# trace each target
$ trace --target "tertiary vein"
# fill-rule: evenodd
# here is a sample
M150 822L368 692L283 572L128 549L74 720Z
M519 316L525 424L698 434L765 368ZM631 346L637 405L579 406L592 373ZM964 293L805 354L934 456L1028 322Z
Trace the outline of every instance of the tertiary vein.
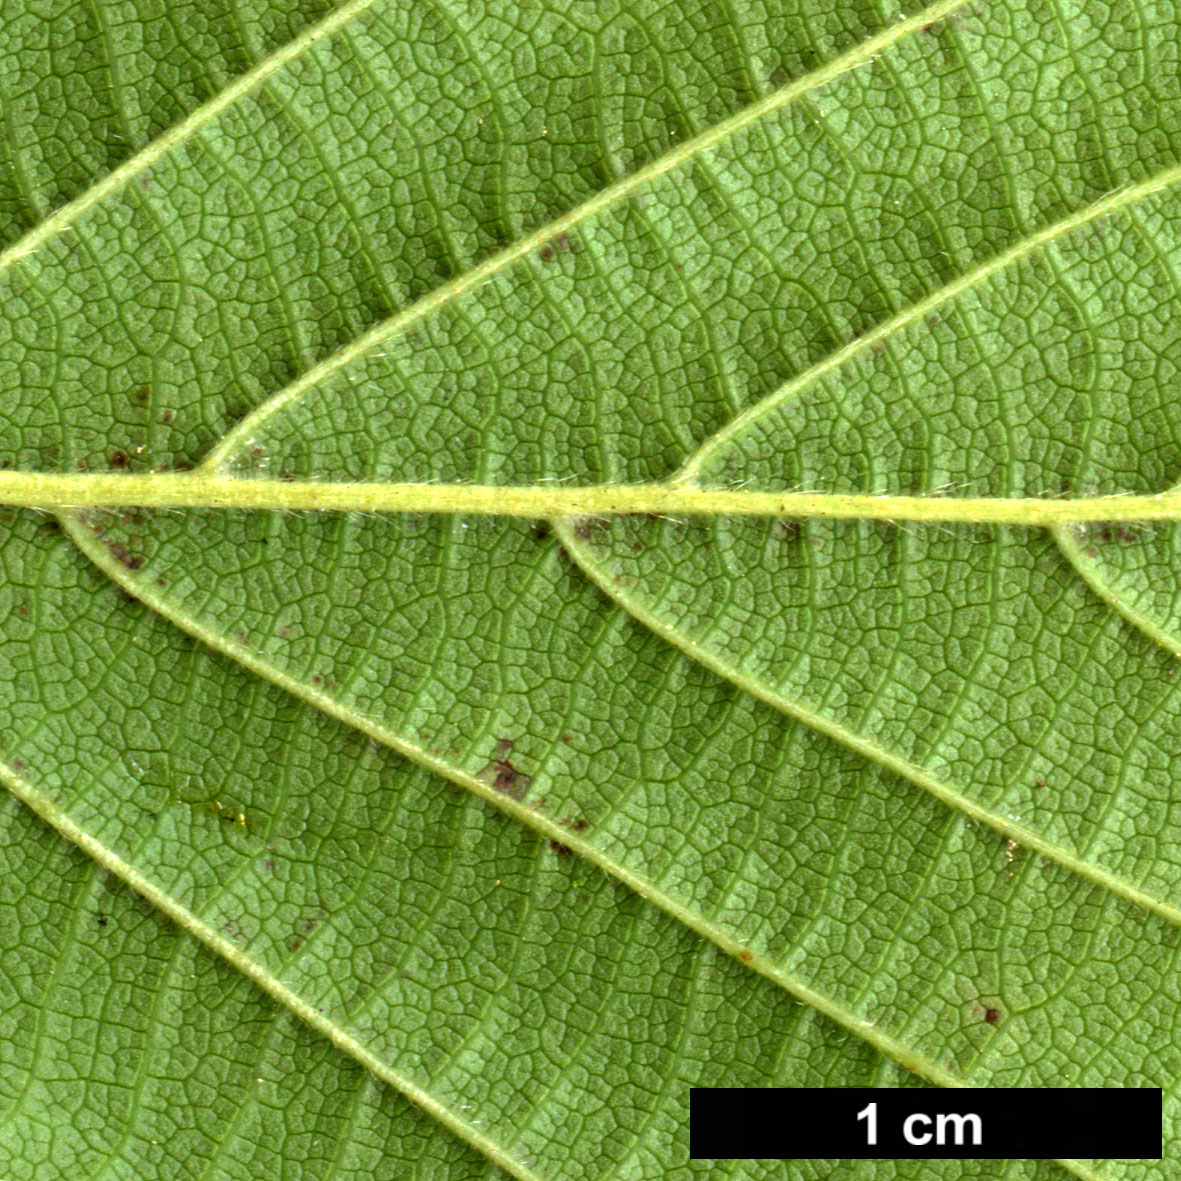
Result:
M149 607L214 650L224 653L247 669L428 770L460 786L546 838L559 842L686 926L741 962L911 1071L943 1086L965 1086L967 1081L911 1047L831 995L808 985L803 978L760 950L746 945L697 907L687 905L647 875L635 871L593 839L593 830L579 834L534 808L528 800L519 801L445 760L322 689L276 668L247 645L213 627L168 599L151 578L140 577L115 558L76 514L62 514L63 525L78 546L112 581L128 590Z

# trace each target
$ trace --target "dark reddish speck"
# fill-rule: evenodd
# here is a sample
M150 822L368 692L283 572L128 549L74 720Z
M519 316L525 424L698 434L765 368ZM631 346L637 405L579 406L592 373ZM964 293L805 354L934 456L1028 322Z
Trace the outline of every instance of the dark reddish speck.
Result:
M144 564L145 559L140 555L133 554L123 545L116 543L107 543L108 549L112 556L117 561L126 568L133 571L141 568Z

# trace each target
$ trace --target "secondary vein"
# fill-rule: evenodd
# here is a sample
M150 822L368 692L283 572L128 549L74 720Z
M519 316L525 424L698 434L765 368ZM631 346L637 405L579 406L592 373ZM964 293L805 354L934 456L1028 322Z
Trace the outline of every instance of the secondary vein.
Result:
M536 1172L459 1116L432 1095L370 1050L355 1033L326 1015L279 979L272 971L209 924L76 821L33 784L8 769L0 767L0 783L58 833L131 888L283 1006L329 1040L335 1046L398 1091L519 1181L543 1181Z
M956 279L832 353L816 364L783 384L738 415L702 444L674 478L688 483L698 478L707 460L762 418L861 354L881 344L888 338L1057 239L1086 224L1130 206L1150 195L1181 183L1181 163L1134 184L1112 191L1090 205L1053 224L1031 234L1013 246Z
M663 620L640 598L614 582L599 561L573 533L568 522L560 522L557 533L581 570L609 596L644 626L738 688L924 790L950 808L1062 866L1118 896L1181 927L1181 907L1155 895L1023 825L971 799L953 785L940 780L923 767L898 756L873 740L863 738L848 728L775 689L691 639L683 630Z
M372 328L318 364L255 409L226 434L204 460L202 468L213 471L265 421L336 372L408 329L447 303L479 287L552 240L577 228L581 223L627 199L643 187L771 113L832 82L837 77L868 62L895 43L944 18L965 4L967 0L942 0L886 28L811 73L745 107L608 186L574 208L489 257Z
M329 37L373 5L377 0L350 0L267 57L224 89L94 184L76 199L60 207L0 254L0 274L71 227L76 220L111 194L119 191L171 151L193 137L199 130L240 99L261 86L266 80L315 45Z
M758 949L745 948L725 927L665 891L650 877L632 870L614 854L534 808L529 802L516 800L403 737L357 709L267 663L257 653L176 606L148 580L136 578L75 515L62 516L64 528L78 546L112 581L134 593L144 604L202 642L289 693L400 754L412 762L460 786L546 838L559 841L677 921L731 955L739 956L744 964L894 1060L939 1086L966 1087L969 1081L921 1053L851 1009L830 994L810 987L799 975ZM0 767L0 783L6 778L4 768Z

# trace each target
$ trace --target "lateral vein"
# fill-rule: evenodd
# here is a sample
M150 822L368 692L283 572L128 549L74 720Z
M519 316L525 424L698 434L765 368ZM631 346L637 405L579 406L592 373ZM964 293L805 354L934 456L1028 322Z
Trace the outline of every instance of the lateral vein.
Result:
M826 356L816 364L783 384L736 416L701 445L674 477L674 481L689 482L697 479L710 456L748 429L753 423L858 356L877 346L902 329L918 321L997 274L1079 227L1128 207L1149 196L1181 182L1181 164L1177 164L1138 183L1114 190L1087 207L1026 237L1013 246L949 283Z
M270 77L315 45L329 37L372 6L377 0L349 0L272 53L209 100L98 181L78 197L57 209L0 254L0 274L56 236L68 230L77 219L112 193L117 192L171 151L193 137L199 130L240 99L259 87Z
M387 747L416 764L458 785L542 836L559 841L652 904L741 962L911 1071L945 1088L968 1086L967 1080L888 1033L831 995L810 987L799 975L760 950L747 948L721 925L668 893L648 876L629 869L616 855L533 808L528 801L516 800L403 737L353 707L267 663L249 647L204 624L198 617L179 609L150 580L139 578L115 558L75 515L62 514L64 529L87 557L116 584L124 587L151 609L214 650L229 656L248 670Z
M1149 892L1020 823L974 801L951 784L942 781L922 767L896 755L875 741L863 738L840 723L813 710L721 658L690 638L683 630L659 618L643 601L612 581L599 562L589 556L585 545L572 533L569 522L558 522L556 532L579 567L601 590L647 628L741 690L917 786L953 810L992 829L1004 837L1067 868L1074 873L1174 925L1181 926L1181 907Z
M0 783L61 835L106 870L119 878L178 925L268 994L271 998L329 1040L334 1046L409 1099L474 1148L519 1181L542 1181L540 1175L494 1142L368 1048L353 1032L324 1014L276 976L265 965L239 947L83 827L32 783L5 767L0 767Z
M488 282L526 256L590 218L628 198L638 190L771 113L832 82L837 77L868 62L895 43L944 18L965 4L967 0L942 0L886 28L811 73L745 107L608 186L564 214L494 254L363 333L268 399L235 425L207 455L200 469L213 470L264 422L337 371L370 352L446 304Z

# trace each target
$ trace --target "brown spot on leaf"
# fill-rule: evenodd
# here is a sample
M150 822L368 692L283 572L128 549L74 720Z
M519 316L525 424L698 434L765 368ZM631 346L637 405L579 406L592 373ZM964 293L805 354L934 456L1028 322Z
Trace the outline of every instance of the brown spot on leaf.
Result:
M745 949L739 952L739 958L744 962L749 962L753 959L753 953Z
M539 248L538 257L545 261L551 260L559 253L574 252L578 250L579 246L576 240L571 238L568 233L560 233Z
M105 543L112 557L127 569L135 571L140 569L144 564L145 560L142 555L133 554L122 544L109 541Z
M128 467L130 462L128 454L122 450L114 450L109 457L109 466L115 469L124 469Z
M508 759L495 762L496 771L493 784L497 790L513 796L519 798L527 784L527 778L517 771Z
M606 539L605 535L610 527L609 519L598 517L584 517L576 519L572 527L575 536L578 540L590 543L603 543Z
M1002 1016L1000 1010L994 1007L990 1007L985 1011L984 1020L990 1024L996 1025Z
M132 394L133 399L138 403L142 405L147 403L150 398L150 387L144 383L135 388Z
M1100 542L1107 543L1117 540L1126 544L1138 540L1135 531L1122 522L1096 522L1089 531L1097 536ZM1088 532L1085 528L1080 533Z
M531 777L517 770L511 761L505 757L496 757L477 774L476 778L487 785L502 793L519 800L524 796L531 782ZM502 755L507 753L498 742L497 754Z
M572 855L572 849L559 841L551 839L548 843L548 847L549 851L557 856L563 857Z

